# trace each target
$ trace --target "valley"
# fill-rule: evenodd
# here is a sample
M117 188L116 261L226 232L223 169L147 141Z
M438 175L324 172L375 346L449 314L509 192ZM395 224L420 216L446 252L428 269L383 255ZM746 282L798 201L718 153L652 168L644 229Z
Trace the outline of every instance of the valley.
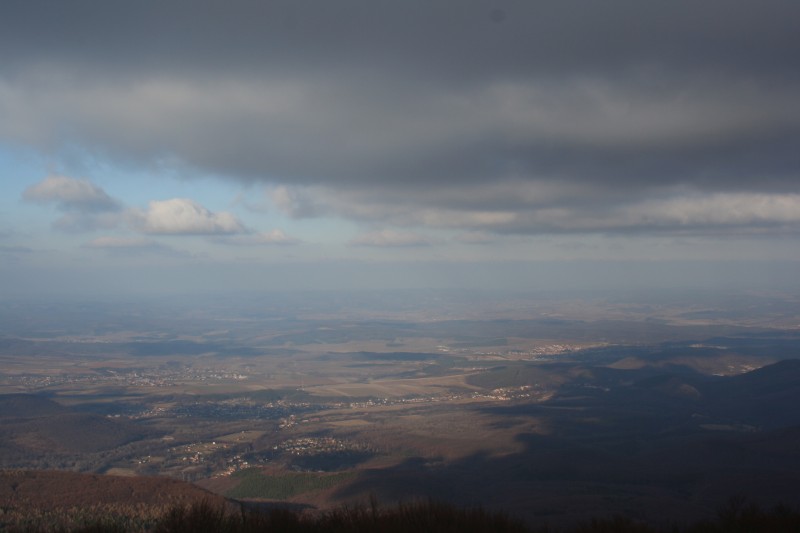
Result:
M461 294L419 294L417 316L408 295L364 295L361 299L312 304L301 298L266 299L241 305L98 305L76 309L7 309L0 338L0 460L4 469L66 470L120 476L161 476L189 481L218 494L242 500L276 501L318 510L375 496L385 502L430 498L506 511L534 523L571 524L590 517L621 513L649 521L705 519L733 494L745 494L765 504L800 502L793 488L800 479L800 456L796 452L800 416L791 408L800 398L800 307L792 296L765 295L735 300L759 311L738 316L729 296L723 294L715 307L704 294L702 311L691 297L663 296L657 306L599 296L580 305L570 297L498 296L479 309ZM85 315L73 326L58 316Z

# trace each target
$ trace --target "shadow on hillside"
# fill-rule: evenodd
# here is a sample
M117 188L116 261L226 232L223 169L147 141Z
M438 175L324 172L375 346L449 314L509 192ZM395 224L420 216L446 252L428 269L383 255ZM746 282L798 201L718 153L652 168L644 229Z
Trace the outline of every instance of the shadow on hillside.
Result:
M483 451L451 462L419 457L411 458L394 467L364 471L355 482L339 490L336 496L344 500L362 499L371 494L383 502L406 501L431 498L461 505L481 505L522 517L533 524L569 526L598 517L620 514L661 527L713 518L720 507L733 495L740 495L768 507L779 503L800 506L800 414L795 411L793 399L800 399L800 362L792 361L730 378L711 378L687 371L658 373L614 370L606 368L593 369L561 387L558 394L546 402L479 408L480 413L495 416L501 425L511 418L534 418L550 429L548 434L519 433L516 437L523 450L501 457ZM766 422L759 431L755 423L762 417Z

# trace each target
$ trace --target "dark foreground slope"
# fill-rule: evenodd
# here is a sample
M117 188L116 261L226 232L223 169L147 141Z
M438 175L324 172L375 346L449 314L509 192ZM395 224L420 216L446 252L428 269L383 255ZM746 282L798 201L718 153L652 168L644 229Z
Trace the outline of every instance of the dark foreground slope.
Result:
M125 477L57 471L0 471L0 530L7 528L30 528L34 530L52 530L61 527L69 529L100 519L126 525L130 529L136 529L153 523L171 508L195 505L203 503L222 509L234 509L228 500L191 484L168 478L154 477Z
M403 504L391 507L379 507L373 499L369 505L357 505L316 513L303 513L282 508L260 509L233 509L203 501L189 506L177 505L163 512L143 517L146 508L139 508L140 516L116 514L101 508L81 508L71 516L50 515L48 520L31 520L17 513L15 522L13 509L6 505L0 511L0 529L26 532L49 531L92 533L103 532L212 533L420 533L551 533L555 532L570 533L659 533L668 531L672 533L772 532L793 533L800 530L800 513L788 507L782 506L767 510L735 500L720 510L716 518L687 525L656 528L623 516L591 520L573 527L553 529L547 526L532 527L501 513L489 512L477 507L463 508L432 501Z
M223 504L226 500L195 485L164 477L129 477L89 474L61 471L0 471L0 501L39 507L109 505L120 504L150 506L154 505L169 506L190 504L205 501L216 504Z
M623 516L617 516L607 519L592 519L579 525L563 529L553 529L547 526L532 528L501 513L486 512L480 508L458 508L451 505L429 501L415 504L403 504L389 508L379 508L375 504L338 509L315 515L301 515L295 512L276 509L267 512L241 513L237 515L226 515L220 511L204 505L188 509L174 509L160 520L155 529L162 533L177 533L207 531L236 533L265 532L298 533L482 533L608 533L677 533L768 532L795 533L800 530L800 513L786 507L779 507L766 511L752 505L744 505L739 501L733 501L719 512L716 519L698 522L683 527L655 528Z

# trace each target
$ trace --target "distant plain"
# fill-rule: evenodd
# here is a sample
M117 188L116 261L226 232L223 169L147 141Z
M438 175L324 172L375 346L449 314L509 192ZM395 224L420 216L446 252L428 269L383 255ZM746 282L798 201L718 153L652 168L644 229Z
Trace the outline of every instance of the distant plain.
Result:
M9 302L0 312L0 460L5 469L57 469L120 475L160 475L191 481L214 492L239 499L279 500L316 509L376 497L387 502L429 497L502 509L535 523L568 524L593 516L621 513L651 522L692 520L709 516L732 495L742 494L765 504L800 504L795 488L800 480L800 416L794 407L800 399L800 296L770 293L464 293L452 291L387 291L350 294L332 292L108 302Z

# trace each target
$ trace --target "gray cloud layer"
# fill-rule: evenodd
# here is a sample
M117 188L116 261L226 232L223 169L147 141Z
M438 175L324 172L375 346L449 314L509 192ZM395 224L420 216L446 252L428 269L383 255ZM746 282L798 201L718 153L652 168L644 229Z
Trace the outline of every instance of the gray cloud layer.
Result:
M504 233L583 231L784 231L799 228L800 137L799 3L793 0L727 0L652 2L633 0L534 2L488 1L397 2L288 0L269 2L5 2L0 25L0 139L53 151L72 145L128 161L177 160L197 169L275 185L274 202L292 217L337 216L395 225L440 227ZM214 231L235 232L235 227L218 220ZM144 221L147 232L162 231Z

